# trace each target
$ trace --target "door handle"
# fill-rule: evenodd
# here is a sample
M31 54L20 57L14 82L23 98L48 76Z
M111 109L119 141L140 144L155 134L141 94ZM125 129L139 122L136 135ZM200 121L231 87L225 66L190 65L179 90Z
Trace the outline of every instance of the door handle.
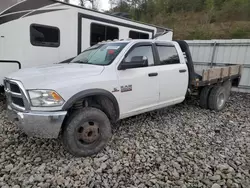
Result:
M184 73L188 70L184 69L179 70L180 73Z
M149 77L153 77L158 76L158 73L149 73L148 75Z

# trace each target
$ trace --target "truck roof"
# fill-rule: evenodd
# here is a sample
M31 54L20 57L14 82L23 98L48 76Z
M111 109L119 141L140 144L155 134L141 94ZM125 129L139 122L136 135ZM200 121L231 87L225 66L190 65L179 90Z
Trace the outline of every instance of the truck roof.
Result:
M164 42L164 43L168 42L173 43L173 41L169 40L163 40L147 39L127 39L123 40L119 40L107 41L103 41L98 44L105 43L129 43L144 42Z

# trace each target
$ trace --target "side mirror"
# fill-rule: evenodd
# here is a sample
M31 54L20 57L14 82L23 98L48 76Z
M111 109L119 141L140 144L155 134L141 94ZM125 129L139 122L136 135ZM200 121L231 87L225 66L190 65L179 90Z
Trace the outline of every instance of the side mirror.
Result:
M148 61L147 57L143 56L135 56L130 59L132 60L127 61L126 59L120 64L119 69L120 70L124 70L128 69L135 68L147 67L148 65Z

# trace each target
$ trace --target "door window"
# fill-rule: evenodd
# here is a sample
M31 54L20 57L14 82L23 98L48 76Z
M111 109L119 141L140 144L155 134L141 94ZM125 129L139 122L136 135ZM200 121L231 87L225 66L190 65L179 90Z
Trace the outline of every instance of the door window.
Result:
M175 47L173 46L157 46L158 54L159 52L160 61L160 65L179 64L180 62L180 60L177 52Z
M152 48L151 46L140 46L135 48L127 55L127 56L125 60L126 62L130 62L132 58L132 57L137 56L143 56L147 57L149 66L153 66L154 64L154 58Z

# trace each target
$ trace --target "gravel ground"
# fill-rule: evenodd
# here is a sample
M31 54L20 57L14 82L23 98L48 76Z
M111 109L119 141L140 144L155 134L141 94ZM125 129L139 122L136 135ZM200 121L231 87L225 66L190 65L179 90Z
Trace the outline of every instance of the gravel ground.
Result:
M243 94L233 93L225 111L218 113L198 108L198 101L191 99L179 105L172 107L141 115L121 121L114 131L114 135L110 143L103 152L91 158L76 158L65 152L59 139L52 140L28 138L15 127L12 123L7 120L3 99L0 103L0 187L70 187L178 187L186 188L205 187L220 188L218 187L246 188L250 187L250 94Z

